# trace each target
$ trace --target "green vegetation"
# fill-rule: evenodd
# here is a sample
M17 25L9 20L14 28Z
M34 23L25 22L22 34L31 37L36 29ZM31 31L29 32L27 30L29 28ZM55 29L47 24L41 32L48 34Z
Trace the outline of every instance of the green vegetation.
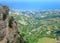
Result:
M27 17L23 15L19 14L19 15L14 14L16 15L12 14L11 16L15 16L14 17L17 21L20 28L19 32L20 30L20 35L21 33L23 37L24 35L24 37L27 42L28 43L56 43L57 39L56 41L56 36L55 31L60 29L60 18L58 17L59 15L56 17L56 15L48 15L47 17L43 18L39 19L41 20L37 19L39 20L33 18L32 16Z
M56 40L51 38L43 38L39 40L38 43L56 43Z

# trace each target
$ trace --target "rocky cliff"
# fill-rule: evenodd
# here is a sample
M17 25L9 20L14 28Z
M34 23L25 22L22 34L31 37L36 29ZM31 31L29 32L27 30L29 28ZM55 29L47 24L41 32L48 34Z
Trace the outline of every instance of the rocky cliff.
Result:
M18 29L19 31L17 23L13 17L11 16L9 16L9 7L5 5L1 6L0 7L0 43L25 43L25 42L22 36L20 35Z

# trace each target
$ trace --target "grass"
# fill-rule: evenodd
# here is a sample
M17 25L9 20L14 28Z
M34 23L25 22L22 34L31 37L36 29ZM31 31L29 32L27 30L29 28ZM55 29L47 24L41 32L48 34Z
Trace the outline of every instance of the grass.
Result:
M38 43L56 43L56 40L51 38L47 38L45 37L40 39L39 39Z

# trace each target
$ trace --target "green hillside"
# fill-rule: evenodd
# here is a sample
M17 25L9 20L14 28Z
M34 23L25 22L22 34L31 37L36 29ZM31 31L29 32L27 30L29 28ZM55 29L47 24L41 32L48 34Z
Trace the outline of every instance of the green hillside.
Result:
M49 14L51 15L49 15L44 18L42 18L38 19L37 17L37 19L32 16L25 16L20 13L19 14L19 15L13 13L13 14L10 15L13 16L16 20L18 23L20 30L19 29L20 33L20 35L21 33L23 37L24 35L24 37L27 42L28 43L56 43L57 39L56 41L56 36L55 32L58 30L60 30L60 16L59 18L60 15L54 14L56 15Z

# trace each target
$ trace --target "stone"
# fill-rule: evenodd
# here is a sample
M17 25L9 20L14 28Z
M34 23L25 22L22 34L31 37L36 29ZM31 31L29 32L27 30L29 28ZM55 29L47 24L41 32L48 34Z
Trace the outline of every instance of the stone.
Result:
M19 42L20 40L19 40L20 39L20 35L18 34L19 31L18 30L17 22L14 20L14 18L9 16L9 8L7 6L4 5L4 6L0 6L0 43L17 43L17 40L18 42L21 43ZM19 39L18 39L19 38Z

